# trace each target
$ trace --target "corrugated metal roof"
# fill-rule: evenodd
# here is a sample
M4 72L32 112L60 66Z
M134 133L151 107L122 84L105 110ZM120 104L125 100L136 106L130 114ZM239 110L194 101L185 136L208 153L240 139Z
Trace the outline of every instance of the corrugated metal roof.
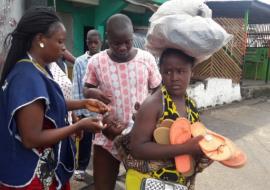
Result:
M145 49L144 47L146 39L146 34L142 33L136 33L135 31L133 41L133 46L137 48L144 49Z
M250 47L268 47L270 46L269 41L270 43L270 24L262 24L264 25L258 24L249 24L248 29L248 33L247 46Z
M239 1L231 0L226 0L228 1L223 0L219 0L211 1L213 0L209 0L206 2L210 9L211 8L213 13L213 17L217 17L238 18L244 18L246 11L249 10L249 23L252 24L261 24L270 23L270 4L266 3L256 0L242 0L244 1L238 0Z
M205 2L223 2L238 1L244 1L249 2L256 1L268 4L270 4L270 0L205 0Z

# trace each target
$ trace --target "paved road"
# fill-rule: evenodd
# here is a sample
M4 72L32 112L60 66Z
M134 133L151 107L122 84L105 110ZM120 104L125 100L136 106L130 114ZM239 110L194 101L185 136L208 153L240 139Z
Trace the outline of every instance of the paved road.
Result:
M240 147L245 151L248 157L248 162L246 166L240 169L231 169L217 163L213 164L202 173L198 175L196 185L197 190L270 190L270 110L270 101L266 99L255 99L224 106L206 111L203 112L202 119L208 128L226 136L230 138ZM90 184L92 179L91 179L90 175L86 183L80 183L72 181L72 189L76 190L79 189L92 189ZM117 190L124 190L124 177L120 177L117 183ZM90 174L92 173L90 165L88 172Z

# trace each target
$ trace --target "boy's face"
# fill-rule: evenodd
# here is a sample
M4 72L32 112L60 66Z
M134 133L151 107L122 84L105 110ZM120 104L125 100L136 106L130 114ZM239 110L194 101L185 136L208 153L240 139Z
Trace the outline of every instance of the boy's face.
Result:
M162 77L162 81L164 85L165 85L168 92L171 96L181 96L185 95L186 91L187 88L190 82L190 79L192 75L192 64L185 61L181 57L174 55L169 55L163 58L163 62L160 66L160 70Z
M101 41L98 35L89 35L91 36L87 36L87 42L86 40L88 48L88 49L90 53L90 55L93 55L99 52L101 47Z
M133 34L131 31L125 30L120 32L120 31L108 34L108 44L112 52L113 56L122 61L126 61L129 59L131 51L133 44Z

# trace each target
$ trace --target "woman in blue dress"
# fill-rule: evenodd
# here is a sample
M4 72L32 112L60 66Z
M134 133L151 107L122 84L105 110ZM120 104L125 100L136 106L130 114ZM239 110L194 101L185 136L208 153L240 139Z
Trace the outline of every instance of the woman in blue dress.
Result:
M109 111L106 105L94 99L88 99L80 101L65 100L58 84L54 81L50 72L47 67L48 64L55 61L62 56L66 48L64 44L66 36L65 27L52 9L39 7L28 10L23 16L15 29L9 36L5 42L10 42L9 50L5 61L1 77L0 102L0 190L9 189L69 189L69 180L73 173L74 167L74 159L75 151L73 141L69 136L81 130L89 130L93 132L100 131L102 126L99 121L95 119L85 118L74 124L69 124L67 120L67 110L80 109L84 108L101 113Z

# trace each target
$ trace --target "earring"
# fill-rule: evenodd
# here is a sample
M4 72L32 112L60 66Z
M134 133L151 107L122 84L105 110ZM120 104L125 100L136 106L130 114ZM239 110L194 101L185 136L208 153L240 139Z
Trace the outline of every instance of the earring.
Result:
M39 45L41 48L44 48L44 43L40 42Z

